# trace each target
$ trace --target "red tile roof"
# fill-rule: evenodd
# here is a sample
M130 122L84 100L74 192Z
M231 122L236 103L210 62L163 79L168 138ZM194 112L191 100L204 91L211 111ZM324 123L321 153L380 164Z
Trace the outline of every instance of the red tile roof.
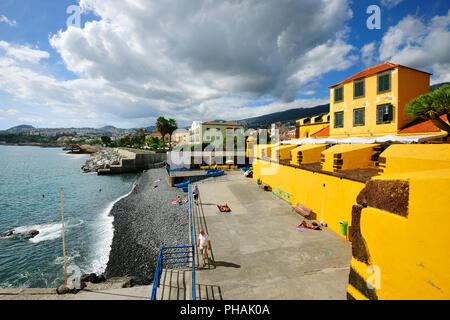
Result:
M408 124L399 130L400 135L401 134L412 133L435 132L439 132L441 130L433 124L431 120L428 120L419 118ZM440 118L444 121L448 121L448 120L446 115L442 115Z
M337 84L329 86L329 88L331 88L359 79L379 73L385 71L395 68L400 67L406 68L431 75L431 73L426 72L408 67L398 64L394 64L389 62L385 62L385 63L380 64L366 69Z
M204 122L201 124L206 125L227 125L236 126L240 126L240 124L236 122Z
M311 137L328 137L330 134L330 126L327 126L323 128L312 134L311 133Z
M161 137L162 136L161 133L157 132L153 132L155 133L151 133L150 135L156 137ZM171 135L167 134L166 133L165 137L169 137Z

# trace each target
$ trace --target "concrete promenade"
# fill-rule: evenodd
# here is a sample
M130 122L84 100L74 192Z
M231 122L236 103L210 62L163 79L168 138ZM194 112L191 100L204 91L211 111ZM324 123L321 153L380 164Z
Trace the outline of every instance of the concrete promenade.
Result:
M197 299L250 299L261 300L280 299L284 300L309 299L345 299L351 258L351 244L329 230L317 231L309 230L301 232L294 228L302 221L302 217L291 211L290 205L269 192L261 190L252 179L245 178L240 171L227 171L225 176L214 178L199 182L201 205L194 208L195 238L202 227L210 235L212 246L209 263L203 268L197 252L196 256L198 270L196 275L197 291ZM228 203L232 213L220 213L216 205Z
M194 211L194 237L196 238L201 228L205 229L211 237L212 247L206 267L203 268L201 258L196 250L196 284L197 300L316 300L345 299L351 258L351 244L329 230L318 231L308 230L301 232L294 228L303 220L299 215L291 211L290 204L259 188L253 180L243 177L242 171L227 171L224 176L202 180L197 183L200 190L200 205L196 206L192 203ZM121 282L94 285L76 294L57 295L55 289L0 289L0 300L113 300L117 299L148 300L153 286L140 286L129 288L121 288ZM179 299L191 299L190 277L188 277L184 288L175 288L170 282L168 285ZM232 208L232 213L220 213L216 205L226 203Z

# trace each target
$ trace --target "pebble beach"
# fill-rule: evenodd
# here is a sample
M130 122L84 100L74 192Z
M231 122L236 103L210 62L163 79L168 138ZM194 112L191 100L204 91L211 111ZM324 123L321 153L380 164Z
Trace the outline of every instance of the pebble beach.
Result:
M105 272L107 278L123 276L134 276L136 285L147 285L152 283L157 260L160 248L164 246L189 245L189 203L177 204L172 204L172 200L176 200L179 195L186 200L187 194L180 189L168 186L165 178L166 172L164 168L146 170L138 181L138 193L133 193L117 202L113 207L110 213L113 217L114 234L108 263Z

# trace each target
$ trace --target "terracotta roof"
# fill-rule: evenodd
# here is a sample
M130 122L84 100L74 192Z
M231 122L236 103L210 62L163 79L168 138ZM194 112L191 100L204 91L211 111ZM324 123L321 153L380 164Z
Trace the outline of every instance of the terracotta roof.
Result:
M242 126L239 123L235 122L204 122L201 124L206 125L227 125L238 126Z
M401 67L413 70L424 73L430 75L432 74L430 73L408 67L398 64L394 64L389 62L385 62L385 63L380 64L366 69L337 84L329 86L328 88L332 88L340 85L346 83L369 76L385 71L389 70L394 68Z
M441 131L440 129L433 124L431 120L428 120L419 118L413 121L402 128L399 131L400 134L413 133L435 132L437 132ZM443 114L440 118L444 121L448 121L447 116Z
M311 133L311 137L328 137L330 134L330 126L327 126L319 130L312 134Z
M162 136L161 133L157 132L156 133L152 133L149 135L153 136L160 137ZM166 133L165 137L169 137L171 135L167 134Z
M296 133L296 129L292 129L294 130L289 130L289 131L282 134L281 135L281 136L288 137L295 137Z

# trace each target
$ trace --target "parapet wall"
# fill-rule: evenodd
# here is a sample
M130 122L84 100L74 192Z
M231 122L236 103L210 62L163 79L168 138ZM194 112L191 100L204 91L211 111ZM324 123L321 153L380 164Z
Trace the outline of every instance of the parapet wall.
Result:
M350 226L348 240L352 241L352 257L347 298L360 300L395 299L450 299L450 275L447 270L450 263L450 173L450 144L429 145L390 145L379 157L380 161L381 175L375 176L366 182L360 182L345 178L275 162L265 159L255 159L253 163L254 179L271 186L274 193L294 205L300 203L313 211L319 221L324 220L330 229L341 235L339 221L347 221Z
M346 221L350 226L352 205L356 202L356 197L365 185L364 183L331 175L321 173L284 165L259 159L255 159L253 163L253 178L256 182L259 178L261 182L271 186L274 192L294 206L299 203L313 211L312 217L320 221L325 221L329 228L338 234L345 238L341 233L340 228L340 221Z

